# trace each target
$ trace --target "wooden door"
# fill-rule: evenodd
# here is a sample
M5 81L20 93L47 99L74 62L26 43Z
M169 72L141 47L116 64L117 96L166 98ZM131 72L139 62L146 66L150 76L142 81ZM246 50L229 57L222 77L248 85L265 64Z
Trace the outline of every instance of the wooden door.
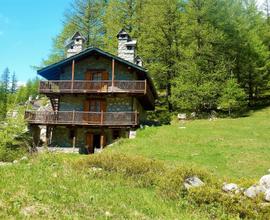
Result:
M85 120L89 122L87 123L93 124L97 124L102 123L103 117L101 112L105 112L106 110L106 101L103 99L89 99L91 100L86 100L84 106L84 111L89 112L85 114L84 119Z
M89 154L93 154L94 153L93 138L93 134L91 133L87 133L86 136L86 143L87 151Z

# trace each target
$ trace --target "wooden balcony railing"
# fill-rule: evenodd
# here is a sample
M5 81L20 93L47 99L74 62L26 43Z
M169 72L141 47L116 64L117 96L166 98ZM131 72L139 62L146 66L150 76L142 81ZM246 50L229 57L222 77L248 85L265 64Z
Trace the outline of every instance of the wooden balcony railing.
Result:
M109 126L134 126L138 125L138 112L94 112L72 111L60 111L56 112L44 111L25 111L25 117L26 121L31 124L60 125L86 125Z
M146 80L131 80L133 81L125 80L115 80L113 84L111 80L101 80L97 81L79 80L71 81L73 80L58 80L56 81L40 81L39 92L44 94L53 93L139 93L146 94L147 90L147 84Z

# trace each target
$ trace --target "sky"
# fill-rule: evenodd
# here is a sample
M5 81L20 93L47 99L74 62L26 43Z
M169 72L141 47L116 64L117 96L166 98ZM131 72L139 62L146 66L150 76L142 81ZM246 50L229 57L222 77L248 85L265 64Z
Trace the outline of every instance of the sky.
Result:
M42 59L47 57L52 47L52 38L56 36L61 31L64 13L69 6L71 0L0 0L0 75L7 66L11 72L15 71L19 82L25 82L29 79L33 78L37 76L36 71L31 66L39 65L41 63Z
M48 56L52 47L52 38L56 36L61 31L63 19L63 15L69 5L71 0L0 0L0 75L6 67L9 67L10 71L16 73L19 82L25 82L29 79L34 78L36 76L36 71L30 66L37 66L41 63L42 59ZM260 5L264 0L258 0Z

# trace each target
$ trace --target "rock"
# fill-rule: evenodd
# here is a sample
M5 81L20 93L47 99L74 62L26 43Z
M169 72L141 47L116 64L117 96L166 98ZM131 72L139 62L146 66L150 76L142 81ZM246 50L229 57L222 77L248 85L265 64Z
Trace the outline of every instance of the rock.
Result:
M266 200L264 201L270 202L270 189L266 190L266 191L264 195L265 195L264 199Z
M261 178L259 182L259 185L263 186L267 189L270 189L270 174L266 175L262 177Z
M102 171L104 169L97 167L92 167L92 171Z
M265 193L266 189L264 186L260 185L254 185L250 187L244 191L244 195L250 198L254 198L260 194L261 193Z
M0 160L0 166L4 166L11 165L13 163L7 162L1 162Z
M223 191L228 192L234 192L235 190L235 192L239 190L238 185L234 183L228 183L230 184L225 183L222 188Z
M24 156L19 160L23 161L28 160L28 157L26 156Z
M105 214L106 217L111 217L113 215L108 211L106 211Z
M195 187L199 187L205 185L198 177L194 176L192 177L190 177L185 180L184 185L185 188L188 189Z

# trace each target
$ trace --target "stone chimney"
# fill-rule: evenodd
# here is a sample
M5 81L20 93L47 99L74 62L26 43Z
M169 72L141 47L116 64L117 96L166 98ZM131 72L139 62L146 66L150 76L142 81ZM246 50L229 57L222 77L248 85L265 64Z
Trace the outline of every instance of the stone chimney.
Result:
M71 38L66 41L66 48L67 54L67 58L77 54L81 52L83 49L84 44L86 40L80 33L81 32L76 32Z
M137 42L136 40L132 40L128 33L123 29L118 33L117 37L118 39L118 55L119 57L128 61L132 63L138 64L137 63L135 58L136 52L136 46Z

